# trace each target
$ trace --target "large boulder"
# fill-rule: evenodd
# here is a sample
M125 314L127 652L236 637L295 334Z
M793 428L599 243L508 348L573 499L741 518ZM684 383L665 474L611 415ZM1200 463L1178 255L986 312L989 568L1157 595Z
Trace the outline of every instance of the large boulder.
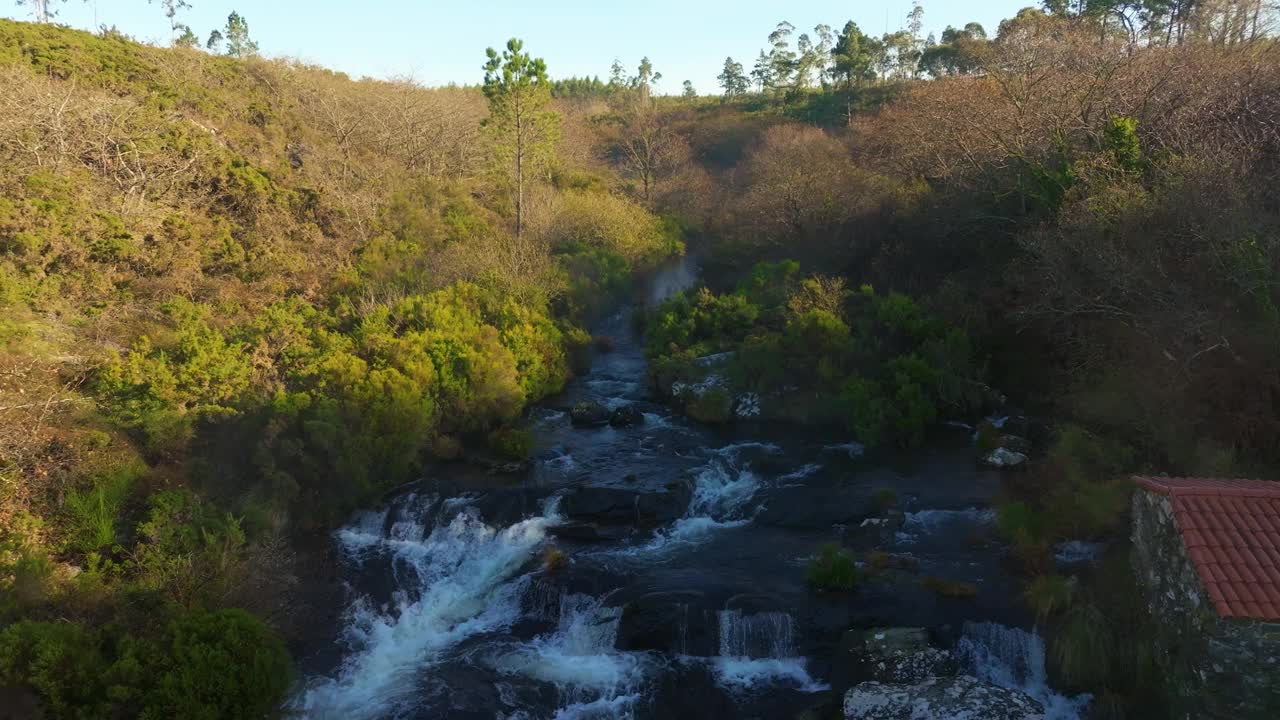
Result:
M570 410L570 416L572 424L577 427L599 427L609 424L611 413L609 409L597 401L584 401L573 406Z
M954 720L958 719L987 720L1044 720L1044 710L1042 705L1026 693L1001 687L967 675L951 677L930 678L914 683L885 683L873 681L863 682L849 690L844 697L844 720Z
M821 487L810 486L803 493L779 494L772 497L755 519L756 523L774 527L828 529L833 525L859 526L865 519L879 515L880 506L864 489L853 486Z
M582 486L575 489L560 500L559 513L570 522L604 525L618 525L625 524L648 527L671 523L685 514L691 497L691 491L687 483L673 482L661 488L627 488L592 486Z
M832 687L840 691L862 681L875 681L887 683L916 683L931 677L949 675L956 673L956 664L949 652L932 646L927 631L922 628L898 627L848 630L844 633L833 665L832 676Z

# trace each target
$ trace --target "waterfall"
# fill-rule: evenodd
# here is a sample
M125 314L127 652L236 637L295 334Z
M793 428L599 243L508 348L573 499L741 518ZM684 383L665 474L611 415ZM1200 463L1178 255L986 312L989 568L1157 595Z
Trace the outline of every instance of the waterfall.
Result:
M630 706L639 699L647 671L645 658L642 654L617 651L614 646L623 609L604 605L600 599L580 594L564 594L559 601L559 621L554 631L525 643L520 643L494 655L489 661L494 670L505 675L515 675L551 684L557 689L560 707L555 718L626 717L630 714Z
M363 718L384 716L412 699L415 678L425 667L437 662L446 651L468 637L508 627L519 619L527 576L517 581L520 571L544 539L546 528L558 521L554 499L547 501L543 514L500 529L487 526L465 499L438 500L407 496L394 511L362 514L335 535L346 558L355 563L387 562L393 570L398 589L390 602L380 606L367 597L357 597L347 611L346 641L351 650L335 676L312 681L294 708L310 718Z
M1092 697L1086 694L1070 698L1054 692L1048 685L1045 663L1045 645L1039 634L990 622L966 622L961 639L957 642L956 655L969 673L981 679L1003 687L1023 691L1038 701L1045 707L1045 720L1079 720Z
M740 610L724 610L719 613L719 656L713 660L717 679L721 686L732 691L750 691L768 683L782 683L791 685L804 692L819 692L829 688L818 682L807 674L805 658L799 656L794 639L794 622L790 615L780 612L769 612L745 615Z

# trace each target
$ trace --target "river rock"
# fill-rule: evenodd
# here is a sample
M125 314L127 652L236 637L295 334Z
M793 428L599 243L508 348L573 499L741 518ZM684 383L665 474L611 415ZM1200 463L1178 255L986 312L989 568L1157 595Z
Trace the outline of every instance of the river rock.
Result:
M690 487L685 483L671 483L660 489L602 487L598 486L580 486L562 498L559 508L561 514L571 522L604 525L631 524L648 527L670 523L684 515L691 497Z
M644 424L645 419L643 413L637 408L631 405L627 405L614 410L609 419L609 424L614 427L628 427Z
M982 459L982 463L988 466L1001 469L1013 469L1023 466L1027 462L1028 458L1025 454L1003 447L998 447L986 455Z
M577 404L570 410L571 421L574 426L581 427L598 427L606 425L610 422L611 414L608 408L596 401L585 401Z
M716 613L708 607L706 597L700 592L676 590L647 593L626 603L620 620L616 643L618 649L630 651L656 651L688 656L711 656L717 654L718 628Z
M879 514L879 505L863 490L853 486L824 488L809 486L804 493L781 495L772 498L755 518L758 524L776 527L828 529L833 525L858 526L865 519Z
M976 720L1044 720L1044 710L1041 704L1025 693L1001 687L967 675L929 679L913 683L885 683L872 681L861 683L848 691L844 699L844 720L956 720L962 718Z
M838 690L847 688L858 682L873 681L888 683L917 683L932 677L950 675L956 673L956 664L949 652L932 646L927 632L924 628L901 627L885 627L860 630L850 630L844 633L833 665L832 686Z

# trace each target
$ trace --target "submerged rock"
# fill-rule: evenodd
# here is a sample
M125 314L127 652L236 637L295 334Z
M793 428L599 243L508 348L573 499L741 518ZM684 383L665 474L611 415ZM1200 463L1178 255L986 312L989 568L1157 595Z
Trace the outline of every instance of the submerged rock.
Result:
M755 418L761 416L761 401L759 395L754 392L747 392L738 396L734 403L734 413L736 417L743 418Z
M913 683L885 683L873 681L861 683L848 691L844 699L844 720L1044 720L1044 710L1042 705L1026 693L1001 687L967 675L929 679Z
M611 411L601 403L594 401L585 401L577 404L570 411L571 422L576 427L599 427L610 423Z
M627 427L641 425L645 423L644 414L639 409L632 405L628 405L619 408L613 411L609 418L609 424L614 427Z
M686 483L673 483L662 489L640 489L588 486L581 486L562 498L559 510L569 522L603 525L631 524L649 527L673 522L684 515L690 501L691 493Z

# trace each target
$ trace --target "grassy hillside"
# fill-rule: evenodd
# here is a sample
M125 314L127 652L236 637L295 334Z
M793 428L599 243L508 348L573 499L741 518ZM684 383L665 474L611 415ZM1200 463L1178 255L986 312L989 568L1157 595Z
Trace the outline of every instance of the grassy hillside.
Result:
M624 287L629 273L681 250L679 229L618 192L621 180L570 141L538 168L523 236L513 237L510 195L497 168L485 97L476 89L424 89L407 82L356 81L318 67L141 45L121 36L0 20L0 587L0 682L34 689L54 717L259 717L274 710L289 683L291 662L263 618L278 616L289 601L293 537L332 526L352 507L414 477L429 458L453 459L468 445L520 457L528 441L507 426L529 403L561 388L588 338L577 324Z

